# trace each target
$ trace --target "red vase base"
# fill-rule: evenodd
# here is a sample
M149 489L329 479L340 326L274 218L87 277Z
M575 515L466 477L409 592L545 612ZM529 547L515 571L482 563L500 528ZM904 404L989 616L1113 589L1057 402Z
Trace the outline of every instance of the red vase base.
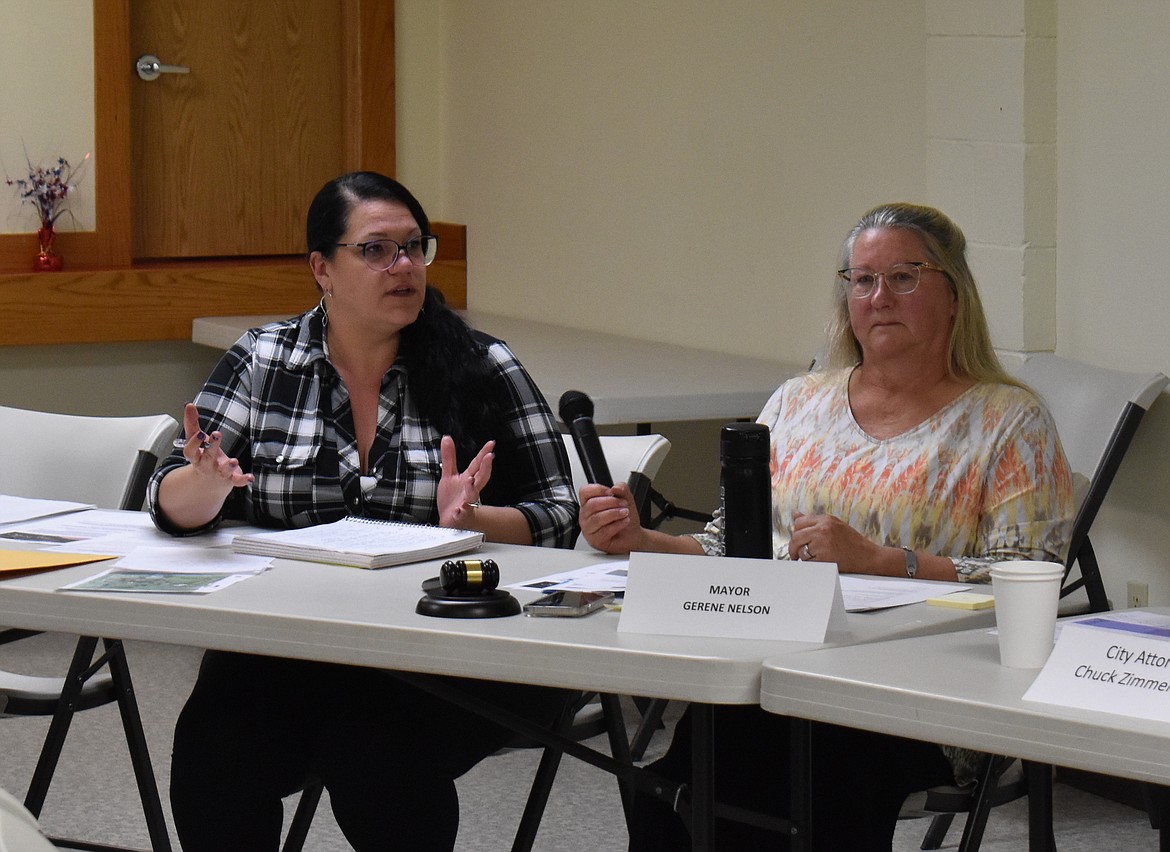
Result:
M34 264L34 271L57 271L61 269L64 261L60 255L53 253L46 253L42 252L36 256Z

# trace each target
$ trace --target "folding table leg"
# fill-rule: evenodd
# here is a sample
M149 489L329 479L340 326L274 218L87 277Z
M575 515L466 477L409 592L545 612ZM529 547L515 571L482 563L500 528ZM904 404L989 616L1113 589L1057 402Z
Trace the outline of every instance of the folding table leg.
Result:
M1047 764L1042 764L1029 761L1021 761L1027 781L1029 822L1029 849L1033 852L1057 852L1053 834L1052 767Z
M811 852L811 801L812 721L793 717L789 719L790 727L790 815L789 813L792 852Z
M1147 805L1151 826L1159 831L1159 852L1170 852L1170 789L1157 785L1150 784L1145 787L1147 795Z
M714 848L713 840L714 832L714 741L713 708L711 704L691 704L693 738L692 749L692 780L691 827L692 851L705 852Z

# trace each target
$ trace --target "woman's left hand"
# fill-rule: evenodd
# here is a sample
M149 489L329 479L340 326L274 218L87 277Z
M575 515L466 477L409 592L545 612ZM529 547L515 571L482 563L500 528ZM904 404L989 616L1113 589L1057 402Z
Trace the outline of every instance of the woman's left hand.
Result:
M808 515L795 512L792 534L788 544L789 558L795 560L837 563L839 573L874 573L876 566L876 552L880 547L864 537L840 519L830 515Z
M490 480L494 455L494 441L487 442L461 474L457 468L456 451L453 439L449 435L441 438L441 474L437 495L440 526L473 528L476 510L479 506L480 493Z

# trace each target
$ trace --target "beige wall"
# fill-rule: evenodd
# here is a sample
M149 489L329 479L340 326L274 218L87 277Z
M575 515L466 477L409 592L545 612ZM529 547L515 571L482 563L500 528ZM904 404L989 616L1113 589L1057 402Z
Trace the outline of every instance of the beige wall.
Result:
M708 0L450 3L444 44L447 102L444 110L445 214L468 223L472 305L533 318L568 315L576 326L788 361L805 361L818 347L839 238L866 207L889 198L921 199L923 189L923 32L921 0L875 4L836 0L712 3ZM889 44L900 44L900 62L887 63Z
M419 194L433 216L469 224L472 306L532 318L558 317L571 325L784 360L801 360L817 348L838 240L862 210L883 199L921 200L938 175L928 173L927 130L919 120L927 101L926 10L948 6L940 0L785 0L661 0L574 2L570 0L398 0L399 176ZM1170 39L1170 8L1161 0L1132 0L1122 13L1095 0L1057 0L1056 349L1060 354L1119 369L1170 371L1170 290L1160 278L1170 202L1170 73L1161 47ZM212 353L183 343L167 345L0 350L0 403L57 397L62 407L171 408L199 383ZM1170 400L1156 402L1104 510L1095 539L1113 599L1122 602L1127 579L1148 581L1153 602L1170 603ZM716 423L661 426L675 444L661 477L667 495L684 505L707 509L715 500ZM993 325L1017 326L1007 300L994 306ZM1029 0L997 0L1006 11L1030 10Z
M196 393L222 353L188 342L160 342L90 345L0 347L0 405L23 407L101 416L138 415L165 412L180 418L183 404Z
M839 240L861 211L881 199L923 200L925 141L920 121L925 98L923 8L918 0L881 5L817 0L725 4L728 15L707 0L505 2L397 0L399 39L430 38L426 51L411 47L420 64L399 61L400 174L436 215L469 225L469 297L473 307L537 319L566 317L577 327L804 363L819 346ZM708 511L717 499L719 422L655 424L675 445L657 481L666 495L684 507ZM420 125L436 135L408 152L402 145ZM889 43L900 43L903 60L885 68Z
M839 238L865 206L890 198L920 199L947 176L928 172L927 127L915 121L927 104L924 13L959 28L947 2L685 2L593 3L447 0L434 52L442 57L441 181L431 182L429 204L469 225L473 306L527 317L561 316L582 329L602 329L740 353L797 360L815 348L824 317L824 290ZM1170 72L1160 46L1170 37L1170 8L1156 0L1127 4L1125 15L1091 0L1056 1L1057 94L1056 197L1004 199L1005 215L1028 217L1039 204L1056 205L1056 352L1118 369L1170 371L1170 289L1159 279L1170 201ZM1107 502L1095 537L1112 598L1122 602L1127 579L1148 581L1153 602L1170 601L1170 400L1156 402ZM715 424L663 427L676 443L662 474L669 495L688 505L712 503ZM1038 9L1047 33L1053 4L996 0L1012 27L1034 26ZM1020 329L1019 299L991 299L992 328ZM429 0L399 0L400 17L435 7ZM415 81L403 67L398 80L409 110ZM1045 111L1029 85L1022 105L1032 116ZM989 292L1018 291L1018 281L986 280ZM402 159L399 174L411 183L412 161Z
M1167 235L1170 224L1170 67L1165 60L1165 45L1170 38L1170 6L1159 0L1136 0L1118 6L1089 0L1060 0L1058 12L1058 112L1057 352L1104 366L1132 370L1158 370L1170 376L1170 288L1165 276ZM1125 579L1138 578L1149 582L1151 602L1170 603L1170 395L1164 393L1152 408L1106 502L1094 540L1114 601L1125 601Z
M61 156L77 167L94 145L92 5L86 0L2 0L0 10L0 178L15 179L27 177L28 165L49 167ZM92 161L79 168L68 206L71 212L58 221L61 230L93 230L95 219L92 189L95 165ZM0 233L34 232L38 222L35 210L21 203L14 189L0 182Z

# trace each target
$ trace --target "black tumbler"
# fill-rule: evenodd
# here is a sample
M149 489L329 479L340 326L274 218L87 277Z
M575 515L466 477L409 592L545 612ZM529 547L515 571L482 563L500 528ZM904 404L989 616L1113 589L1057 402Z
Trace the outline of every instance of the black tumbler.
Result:
M724 425L720 434L721 490L724 524L725 554L732 557L772 558L771 491L769 466L770 446L768 428L761 423L736 423Z

